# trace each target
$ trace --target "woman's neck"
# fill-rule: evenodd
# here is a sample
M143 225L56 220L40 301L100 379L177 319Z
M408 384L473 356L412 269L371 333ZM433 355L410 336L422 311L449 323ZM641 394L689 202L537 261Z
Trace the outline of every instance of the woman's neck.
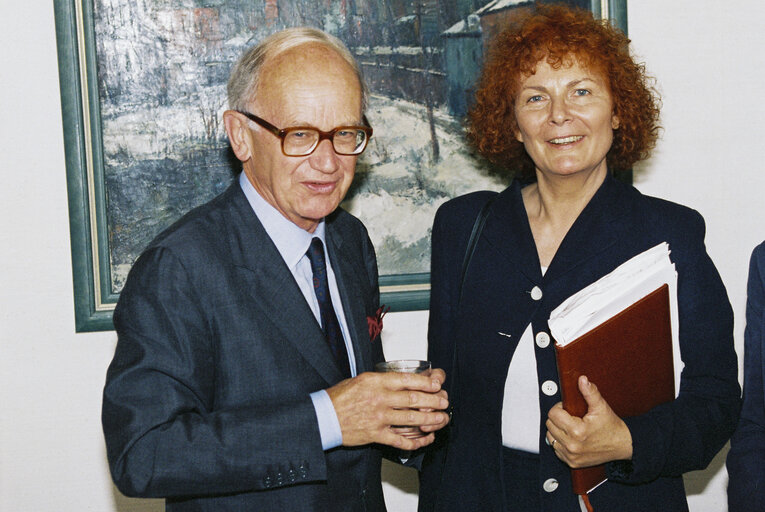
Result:
M549 266L564 237L605 179L607 172L604 166L604 172L591 173L585 176L574 175L549 177L537 171L537 182L522 189L522 196L539 257L541 266Z

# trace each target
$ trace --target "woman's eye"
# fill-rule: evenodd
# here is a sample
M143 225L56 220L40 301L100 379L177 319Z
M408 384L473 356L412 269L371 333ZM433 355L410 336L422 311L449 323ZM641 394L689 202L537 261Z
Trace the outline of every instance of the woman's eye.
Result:
M575 91L575 95L578 96L585 96L590 94L590 91L587 89L576 89Z
M530 103L535 103L540 101L543 99L541 95L535 95L528 98L527 102Z

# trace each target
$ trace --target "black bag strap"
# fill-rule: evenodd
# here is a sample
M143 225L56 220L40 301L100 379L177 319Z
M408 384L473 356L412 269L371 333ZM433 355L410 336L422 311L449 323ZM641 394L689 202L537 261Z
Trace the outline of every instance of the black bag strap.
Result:
M482 231L489 214L489 208L497 196L496 195L489 198L477 214L466 248L463 260L458 288L456 309L457 311L462 300L462 293L464 281ZM457 344L455 339L452 348L452 361L449 375L452 380L451 387L449 415L451 420L456 402L457 388ZM439 486L443 484L444 473L448 459L449 446L448 442L442 437L440 442L446 441L442 463ZM438 506L439 499L437 495L433 505L434 509ZM448 427L447 431L451 431L451 422ZM447 434L448 438L452 434Z
M462 291L466 274L474 253L479 238L489 213L489 207L497 196L492 196L482 207L478 214L474 223L466 249L463 261L458 291L458 296L457 307L461 303L462 297Z
M490 197L478 213L473 226L465 251L458 288L457 301L455 312L458 310L462 300L462 296L465 278L483 228L488 217L491 204L493 203L497 196ZM449 397L456 399L457 391L456 383L457 379L457 343L455 337L453 345L453 354L451 368L453 397Z

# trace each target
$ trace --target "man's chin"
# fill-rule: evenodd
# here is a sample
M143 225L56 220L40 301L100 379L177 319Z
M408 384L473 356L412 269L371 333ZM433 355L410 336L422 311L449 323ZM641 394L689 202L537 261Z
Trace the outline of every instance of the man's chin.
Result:
M319 222L336 210L340 203L331 208L329 206L325 207L306 210L299 212L300 217L299 222L292 220L302 228L312 232L314 231Z
M304 219L319 221L336 210L339 207L340 201L322 201L320 202L304 204L304 207L298 212Z

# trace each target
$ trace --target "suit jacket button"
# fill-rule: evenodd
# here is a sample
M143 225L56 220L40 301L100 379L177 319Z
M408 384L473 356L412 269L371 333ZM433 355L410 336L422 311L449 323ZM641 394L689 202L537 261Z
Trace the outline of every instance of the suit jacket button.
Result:
M263 481L264 486L267 488L271 487L272 481L270 476L266 476Z
M544 394L548 396L552 396L556 394L558 390L558 386L555 382L551 380L547 380L542 384L541 389Z
M541 331L536 335L535 339L537 346L541 348L545 348L549 346L550 342L550 336L546 333L547 332Z

